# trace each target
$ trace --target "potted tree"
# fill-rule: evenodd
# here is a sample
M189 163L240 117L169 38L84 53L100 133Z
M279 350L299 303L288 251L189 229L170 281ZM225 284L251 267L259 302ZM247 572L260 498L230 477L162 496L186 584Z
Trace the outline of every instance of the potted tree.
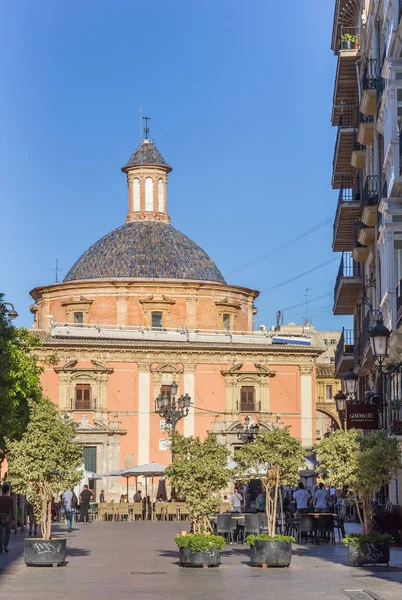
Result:
M53 497L57 497L65 488L71 488L81 480L82 472L78 469L82 464L82 448L76 438L75 424L65 424L55 406L47 399L43 398L38 402L28 401L30 416L27 428L21 439L8 442L8 449L9 479L15 492L24 494L33 508L41 527L42 538L25 538L25 563L41 565L48 564L56 565L64 562L66 551L66 539L51 537L51 509Z
M172 453L174 457L172 464L166 469L165 474L170 482L186 500L190 519L190 532L176 536L175 542L179 549L181 566L193 567L198 566L218 566L220 562L220 552L225 546L225 541L223 537L213 535L213 530L209 518L218 508L220 500L218 494L222 488L226 487L230 479L231 472L227 465L229 452L227 448L218 442L215 437L210 435L202 441L197 437L185 437L176 432L172 438Z
M353 49L358 48L359 40L359 36L348 33L343 33L341 37L341 49Z
M293 536L276 535L276 518L280 485L293 485L297 482L299 470L304 463L305 453L299 440L292 437L289 432L289 427L284 428L276 428L271 431L260 433L252 443L246 444L235 452L235 459L239 467L239 475L242 480L260 479L265 490L266 498L266 511L268 526L268 534L251 535L246 538L246 542L250 544L250 555L252 566L258 566L265 565L274 567L289 566L291 559Z
M314 449L317 453L319 462L317 466L317 472L324 477L329 484L339 488L347 487L352 494L355 501L357 513L364 533L347 536L342 540L348 548L348 554L351 564L356 565L389 563L389 543L393 536L375 533L373 529L373 498L383 485L390 483L402 466L400 452L397 440L388 437L385 430L380 430L369 436L363 436L361 431L354 429L345 431L339 430L319 442Z

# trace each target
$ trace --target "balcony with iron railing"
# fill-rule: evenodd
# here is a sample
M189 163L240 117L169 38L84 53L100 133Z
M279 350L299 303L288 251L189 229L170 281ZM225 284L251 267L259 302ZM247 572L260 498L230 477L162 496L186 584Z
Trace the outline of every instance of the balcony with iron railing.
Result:
M336 212L333 227L333 242L332 246L334 251L352 251L354 246L354 229L356 221L359 219L361 207L361 185L359 177L349 177L341 176L341 181Z
M400 329L402 325L402 278L398 283L396 289L396 304L397 316L396 321L397 325L397 329Z
M372 228L377 224L377 217L378 207L380 200L380 178L376 174L367 176L363 187L361 220L367 227ZM363 240L359 240L362 244L367 245L374 242L365 239Z
M332 187L336 189L341 188L341 177L353 177L356 173L355 169L364 168L366 161L366 144L359 138L361 127L364 134L366 127L373 128L373 117L364 115L360 112L357 103L352 104L341 104L339 108L339 112L338 126L333 158L333 168ZM366 135L367 140L370 141L368 137Z
M84 399L78 400L80 399L71 399L71 410L74 411L95 411L96 409L96 400L94 399Z
M356 103L359 101L358 88L358 81L355 63L359 52L360 39L359 28L355 27L344 27L340 26L337 31L334 41L334 51L338 56L338 60L336 70L333 98L332 124L337 126L339 118L339 108L342 103Z
M359 123L357 135L357 141L361 144L365 146L369 146L373 145L374 139L374 117L371 115L367 115L359 111L359 116L358 121Z
M342 333L337 346L335 354L335 368L334 377L340 377L354 365L354 329L347 329L343 328Z
M335 315L349 315L353 314L356 307L357 302L361 296L362 292L362 268L361 264L354 261L351 252L343 252L334 289L334 306L333 311Z
M352 251L352 255L353 259L357 262L366 262L368 258L369 252L369 247L362 244L359 240L360 233L362 227L365 228L367 227L360 221L356 221L354 228L354 246Z
M355 334L354 359L355 367L362 368L366 366L367 357L370 344L369 330L373 323L373 316L370 310L364 317L360 326Z
M362 82L362 93L360 105L360 111L365 115L374 117L377 112L377 94L380 94L381 90L381 82L378 59L367 59L363 73Z

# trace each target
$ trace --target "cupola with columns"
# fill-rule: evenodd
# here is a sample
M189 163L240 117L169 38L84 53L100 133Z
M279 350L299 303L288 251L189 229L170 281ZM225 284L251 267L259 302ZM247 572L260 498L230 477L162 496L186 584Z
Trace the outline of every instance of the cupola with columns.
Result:
M170 218L167 211L167 189L168 173L172 170L171 166L167 163L152 140L148 138L149 129L147 124L149 118L145 116L146 126L144 130L145 136L141 143L136 149L127 163L121 170L127 175L128 197L128 210L126 222L146 220L170 223Z

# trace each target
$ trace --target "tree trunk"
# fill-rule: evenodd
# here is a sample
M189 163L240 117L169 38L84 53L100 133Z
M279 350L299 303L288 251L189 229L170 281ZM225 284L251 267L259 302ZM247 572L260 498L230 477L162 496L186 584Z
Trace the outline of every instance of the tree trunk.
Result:
M369 496L365 495L364 497L363 495L363 512L364 522L363 529L365 534L370 534L373 528L372 525L372 512L371 500Z
M273 502L270 495L270 491L271 491L269 486L263 486L265 487L266 497L266 510L268 529L268 533L269 535L273 535L275 534L271 532L275 530L275 522L273 512Z
M49 540L51 536L51 511L52 495L49 495L45 488L42 492L42 501L41 520L42 538L45 540Z
M356 508L360 523L362 526L364 532L364 522L359 505L358 496L355 492L354 495L354 496Z

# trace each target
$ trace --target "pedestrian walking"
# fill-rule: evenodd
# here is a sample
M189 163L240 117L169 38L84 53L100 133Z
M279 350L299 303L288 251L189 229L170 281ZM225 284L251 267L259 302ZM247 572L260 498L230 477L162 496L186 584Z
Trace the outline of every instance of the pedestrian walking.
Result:
M72 522L74 510L77 505L77 498L73 490L67 489L62 493L61 500L62 508L64 511L68 528L68 532L72 532Z
M142 502L142 494L141 490L138 490L134 495L133 499L135 503L136 502Z
M297 509L297 514L304 513L308 513L309 511L310 494L305 488L303 483L301 481L298 485L298 489L294 493L294 500L296 501Z
M0 497L0 553L9 552L9 544L11 533L11 528L15 523L14 503L10 493L10 486L7 484L3 484L2 488L2 494Z
M324 484L320 481L319 486L314 495L314 501L315 509L317 513L322 512L326 512L328 509L328 491L324 488Z
M233 510L235 512L240 513L241 511L242 496L239 492L237 488L235 488L234 491L233 496L232 494L231 499Z
M105 499L104 490L101 490L100 496L99 499L100 503L105 503Z
M88 524L89 520L89 516L88 514L89 508L89 503L93 496L91 492L88 488L88 485L84 485L84 487L80 495L80 521L82 522L86 521Z

